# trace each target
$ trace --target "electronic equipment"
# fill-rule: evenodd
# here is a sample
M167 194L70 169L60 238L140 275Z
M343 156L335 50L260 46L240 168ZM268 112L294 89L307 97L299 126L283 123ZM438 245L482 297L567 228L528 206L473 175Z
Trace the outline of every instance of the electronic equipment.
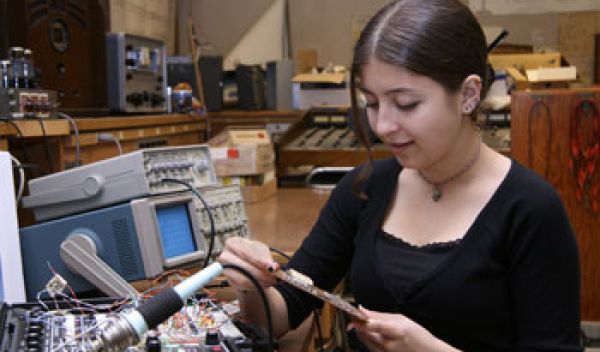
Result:
M358 139L354 129L354 118L351 108L328 108L323 107L309 109L301 120L288 129L278 142L279 146L278 155L278 170L292 170L299 166L322 167L351 167L359 165L365 162L367 158L366 151ZM364 129L368 134L367 138L371 141L371 154L374 159L382 159L394 156L386 146L381 143L369 129L366 116L360 115L358 122L364 124ZM298 183L292 176L289 182ZM280 177L280 182L287 182L284 177ZM301 182L305 184L304 177Z
M108 97L109 107L112 111L126 113L167 112L166 70L166 50L164 42L150 38L124 33L106 33L106 46Z
M243 237L247 238L251 236L247 216L245 211L243 195L239 185L230 185L228 186L214 186L206 187L200 190L202 196L209 206L209 209L213 216L215 227L215 240L214 247L212 252L215 257L221 252L225 241L231 237ZM210 237L211 231L209 217L207 209L201 201L196 199L196 207L200 221L201 230L205 237L206 243L210 243Z
M121 312L129 312L133 310L132 305L105 299L79 301L72 299L43 303L0 304L0 351L7 352L25 351L70 352L92 351L97 336L101 334L104 327ZM258 336L252 333L259 330L251 325L245 324L230 317L231 306L220 304L210 299L200 297L187 301L184 308L144 335L139 344L122 349L127 352L166 351L204 352L208 351L238 352L262 351L264 344L264 334Z
M198 63L202 79L204 99L207 111L220 111L223 103L223 56L212 56L204 55L199 58Z
M316 149L355 148L359 146L359 142L353 131L350 119L350 110L346 109L311 109L307 115L307 128L286 145L286 149Z
M272 110L287 111L292 110L292 78L294 74L294 61L289 59L282 59L267 63L266 78L266 105L267 109Z
M16 88L0 88L0 117L13 119L32 118L51 118L56 117L56 108L58 105L56 91L51 90Z
M99 268L93 268L87 272L77 272L80 268L84 270L95 262L104 262L126 281L135 281L154 277L169 269L185 263L199 263L206 255L207 246L198 220L192 194L180 194L162 197L142 198L125 203L43 223L21 228L21 250L23 257L28 259L23 262L28 300L34 300L38 292L44 289L52 276L48 264L69 283L75 292L83 292L96 289L108 276L93 277L99 273ZM68 243L77 242L90 241L86 252L80 253Z
M20 241L18 230L17 216L13 178L13 170L11 156L8 152L0 151L0 222L2 229L0 233L0 302L4 301L12 303L25 301L25 288L21 260Z
M36 220L41 221L68 215L121 202L140 197L183 190L186 188L179 184L161 182L165 178L172 178L188 182L195 188L216 184L216 177L210 157L209 147L204 145L167 147L144 149L132 152L72 169L29 180L29 196L24 197L22 202L24 207L33 209Z
M33 299L38 292L43 289L52 276L47 264L51 264L55 271L68 281L75 291L88 291L96 287L105 292L115 292L122 296L129 295L127 289L121 289L117 280L123 277L127 282L155 277L167 270L199 262L206 257L211 234L211 226L206 207L192 192L177 192L159 196L140 198L121 204L26 227L21 229L21 251L27 259L24 263L28 299ZM215 245L212 253L216 256L222 249L222 243L231 236L250 237L240 186L211 186L199 191L212 212L215 226ZM114 280L114 275L121 276ZM105 269L104 264L110 268Z
M61 105L61 109L81 116L85 114L107 114L106 90L105 33L110 25L108 0L52 1L29 1L5 1L2 6L6 17L0 18L0 30L3 34L0 43L5 39L7 47L0 50L3 56L7 53L8 47L15 46L27 47L31 50L36 69L37 86L56 91Z
M167 56L166 61L167 59L167 90L168 94L167 107L169 113L187 113L192 110L193 101L193 97L198 96L197 92L194 65L193 66L191 56ZM183 86L188 86L192 89L179 89Z
M263 71L259 65L237 65L236 68L235 73L237 84L238 108L244 110L261 110L265 108L265 84Z

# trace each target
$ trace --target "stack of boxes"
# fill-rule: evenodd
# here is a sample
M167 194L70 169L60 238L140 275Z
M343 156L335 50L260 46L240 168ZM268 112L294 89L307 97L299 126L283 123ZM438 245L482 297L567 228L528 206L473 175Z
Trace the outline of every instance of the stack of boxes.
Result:
M216 174L221 184L225 185L236 184L240 186L245 203L254 203L265 199L276 193L277 181L275 175L275 154L272 142L266 130L260 129L228 128L223 131L208 141Z

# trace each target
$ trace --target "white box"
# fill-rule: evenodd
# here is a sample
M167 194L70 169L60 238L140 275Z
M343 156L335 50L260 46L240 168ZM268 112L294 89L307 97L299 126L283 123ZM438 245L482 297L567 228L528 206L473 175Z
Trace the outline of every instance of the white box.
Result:
M564 67L555 67L547 68L543 67L536 69L526 70L527 79L531 82L540 82L563 81L573 81L577 79L577 74L575 66L568 66Z
M315 74L305 73L307 74L299 74L293 77L292 82L292 104L294 109L307 110L313 107L348 107L351 105L349 87L347 76L345 73L337 73Z
M0 150L0 222L2 229L0 232L0 302L13 303L21 303L26 301L22 264L17 217L13 177L11 154ZM40 270L45 270L45 268L40 268Z

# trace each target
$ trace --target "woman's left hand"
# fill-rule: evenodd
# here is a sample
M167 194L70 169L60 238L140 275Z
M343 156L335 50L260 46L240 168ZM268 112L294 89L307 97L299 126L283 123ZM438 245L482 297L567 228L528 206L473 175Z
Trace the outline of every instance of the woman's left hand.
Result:
M350 325L355 328L358 336L370 351L459 351L432 335L428 330L402 314L383 313L373 311L360 307L360 309L369 320L366 322L354 322Z

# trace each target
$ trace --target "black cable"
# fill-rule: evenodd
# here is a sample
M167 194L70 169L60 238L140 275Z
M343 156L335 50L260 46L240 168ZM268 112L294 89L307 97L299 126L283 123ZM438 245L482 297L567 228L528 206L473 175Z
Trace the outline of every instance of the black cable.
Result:
M205 268L208 264L210 260L214 246L216 235L215 224L212 212L208 204L201 195L192 185L187 182L181 180L169 178L165 178L160 181L163 182L170 182L177 183L181 184L185 186L197 197L198 197L203 204L207 212L209 218L210 224L211 237L208 251L202 268Z
M313 313L315 316L315 323L317 327L317 332L319 340L320 349L318 350L322 351L325 349L324 342L322 326L321 327L319 316L319 311L316 307L313 311ZM274 247L269 246L269 250L280 255L290 261L291 257L292 256L290 256L281 250Z
M0 118L0 121L4 122L10 125L14 128L17 133L17 135L19 138L19 145L21 150L22 156L22 161L23 159L22 165L28 164L29 162L27 155L27 151L26 150L22 131L18 125L15 122L8 118ZM26 175L28 177L26 178L31 178L30 176Z
M494 48L500 44L500 42L510 33L505 29L504 28L501 32L492 42L487 48L487 52L490 53Z
M23 134L21 130L17 124L13 121L11 119L5 118L0 118L0 121L2 121L11 125L16 131L19 138L23 138Z
M52 164L52 160L49 143L48 139L48 135L42 118L37 116L35 116L40 126L42 132L44 144L45 152L46 153L48 169L50 173L54 173L54 170Z
M21 165L17 166L13 166L13 168L18 169L26 169L24 170L31 169L39 169L40 167L39 165L30 163L21 163Z
M269 247L269 250L280 255L288 260L292 259L291 258L291 256L290 256L281 250L278 249L273 247Z
M268 351L275 351L274 334L273 329L273 325L270 307L265 291L258 281L250 272L243 268L239 266L232 264L223 264L223 269L232 269L242 274L248 278L258 290L260 296L264 306L266 318L268 339Z

